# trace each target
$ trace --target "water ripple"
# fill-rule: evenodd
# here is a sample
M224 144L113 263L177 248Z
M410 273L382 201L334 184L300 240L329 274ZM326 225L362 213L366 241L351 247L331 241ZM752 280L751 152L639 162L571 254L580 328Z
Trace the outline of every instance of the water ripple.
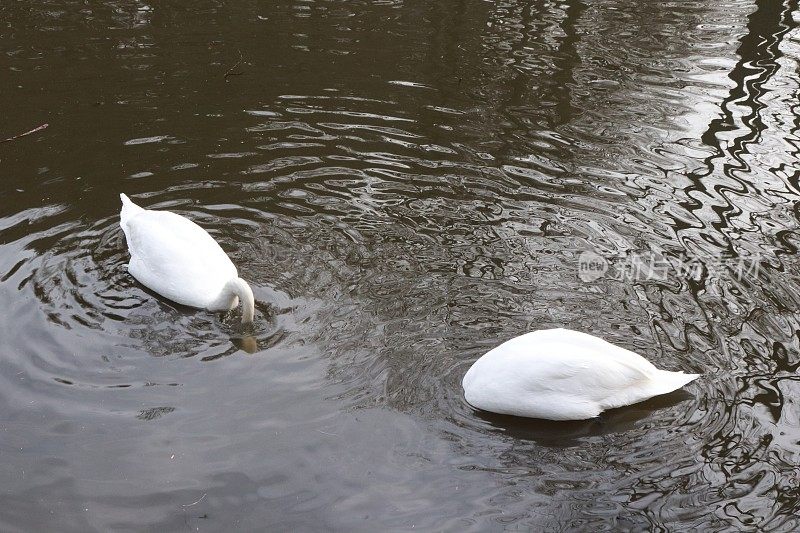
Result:
M0 519L3 529L53 529L40 501L50 502L60 528L69 530L216 527L260 528L482 530L504 528L547 530L753 529L789 532L798 528L797 488L800 298L797 68L796 2L653 2L638 6L618 0L490 3L324 2L227 6L205 1L189 10L125 1L98 8L50 0L35 8L0 7L10 29L4 35L10 136L48 108L48 134L2 144L4 205L0 211L0 295L8 317L0 326L6 354L0 361L0 451L7 512ZM605 414L597 420L560 424L477 413L464 402L459 381L472 361L502 341L531 329L561 326L588 331L642 354L661 367L704 374L686 390ZM240 328L236 313L216 314L176 306L141 287L126 273L127 251L117 220L119 191L148 207L176 210L209 229L252 285L259 305L253 332ZM661 276L625 277L631 257L657 257L688 268ZM609 274L590 283L579 278L578 257L588 250L608 258Z

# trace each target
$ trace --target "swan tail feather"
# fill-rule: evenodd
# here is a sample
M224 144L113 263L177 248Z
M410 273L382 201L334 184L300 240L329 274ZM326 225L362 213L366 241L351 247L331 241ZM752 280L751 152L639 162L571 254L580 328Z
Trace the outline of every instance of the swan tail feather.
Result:
M656 388L661 391L656 394L664 394L678 389L686 385L701 376L698 374L687 374L683 372L661 371L655 380L654 378L654 383L657 384Z
M604 410L633 404L661 395L673 392L681 388L692 381L700 377L700 374L686 374L682 372L678 372L659 370L658 373L644 383L634 387L627 388L601 401L602 407Z
M127 222L131 217L140 212L144 211L144 209L132 202L126 194L120 192L120 197L122 204L122 208L120 214L120 225L125 229Z
M687 374L681 371L677 372L663 370L659 370L658 374L653 377L647 386L641 389L642 397L635 401L641 401L656 396L670 393L679 389L698 378L701 374Z

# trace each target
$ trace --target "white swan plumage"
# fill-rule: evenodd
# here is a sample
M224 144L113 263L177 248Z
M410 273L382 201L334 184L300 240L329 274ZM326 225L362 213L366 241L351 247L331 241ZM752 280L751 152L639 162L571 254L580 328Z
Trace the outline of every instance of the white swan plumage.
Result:
M583 420L596 417L603 411L632 404L679 389L700 375L661 370L639 355L594 336L584 333L560 328L535 331L513 338L491 350L476 361L466 373L462 382L466 401L475 408L495 413L552 420Z
M145 209L135 204L124 194L120 194L122 205L120 216L120 225L125 235L131 257L128 266L129 273L147 288L179 304L216 311L226 311L237 307L240 301L243 307L242 322L247 323L254 321L254 298L250 286L238 276L238 272L228 256L210 234L198 225L185 217L169 211Z

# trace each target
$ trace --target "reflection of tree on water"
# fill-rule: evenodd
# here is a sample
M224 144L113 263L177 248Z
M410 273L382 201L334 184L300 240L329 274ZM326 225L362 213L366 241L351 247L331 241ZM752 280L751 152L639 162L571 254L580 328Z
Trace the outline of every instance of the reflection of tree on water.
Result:
M542 117L551 129L568 122L573 114L571 103L571 85L575 82L572 69L581 62L576 48L579 38L576 28L578 19L587 6L578 0L566 1L566 7L550 14L555 22L539 35L535 23L546 18L540 13L534 13L533 6L523 5L520 18L522 39L513 42L511 49L512 55L522 61L531 61L535 64L540 61L531 50L537 48L534 36L546 41L554 41L559 44L548 43L552 48L552 52L548 53L541 72L531 73L520 65L515 65L516 74L510 82L510 92L507 102L507 108L519 106L530 106L530 96L535 96L538 104L543 104L544 110L554 103L555 114L543 113ZM548 4L544 7L554 8L553 4Z
M684 191L688 194L696 191L714 197L722 193L708 190L703 178L717 172L720 166L716 161L730 157L734 163L722 161L721 170L734 189L752 190L753 185L738 178L734 171L750 171L750 167L742 157L748 153L748 145L761 141L767 127L764 123L762 114L768 107L761 99L767 92L764 86L779 71L780 46L783 36L796 26L791 15L797 7L796 0L781 3L770 0L758 0L756 10L750 15L747 26L748 31L741 40L737 53L740 58L728 76L736 85L719 107L723 115L713 119L701 137L702 142L713 149L714 153L705 159L705 169L689 173L692 186ZM725 204L714 209L719 219L710 223L717 231L728 227L730 218L742 214L742 209L723 198ZM698 200L691 200L681 205L693 213L708 207ZM737 119L734 106L748 109L749 113ZM735 132L734 136L725 135L729 132Z
M746 145L757 141L766 128L760 114L768 105L762 102L760 97L767 93L763 85L781 68L777 61L782 56L780 45L784 35L796 26L792 14L797 8L797 0L792 0L783 3L772 0L757 0L757 10L750 15L747 27L748 33L741 39L737 54L741 57L729 76L736 84L720 107L723 115L711 121L707 130L701 137L704 143L721 151L720 133L739 130L732 108L732 104L749 107L751 113L741 118L742 124L749 129L727 144L731 147L727 150L734 158L746 151Z
M774 518L797 512L797 500L787 497L786 488L797 484L792 479L796 461L787 456L798 452L797 444L784 436L795 427L798 409L790 400L800 388L796 374L797 364L788 354L797 353L798 343L791 331L800 330L797 318L780 309L796 298L799 288L764 262L763 275L743 289L748 291L747 312L720 317L730 331L716 330L738 365L735 381L728 386L720 385L713 405L704 406L710 411L724 409L724 416L714 424L715 432L700 450L705 464L706 478L723 475L727 480L714 497L720 504L737 492L739 501L724 506L718 513L733 524L764 525ZM780 71L781 44L785 35L796 27L792 13L798 8L795 0L780 2L759 0L748 20L747 29L737 50L739 59L728 76L735 84L720 106L721 116L713 119L701 136L702 143L714 151L704 159L704 168L687 174L692 184L684 191L689 198L680 205L720 233L712 233L706 228L685 228L677 231L680 239L726 239L716 243L735 255L741 246L760 246L771 255L781 252L767 233L743 243L737 236L744 230L757 236L758 226L752 227L755 218L774 211L776 196L762 193L772 188L785 190L783 183L763 182L748 161L758 157L758 147L771 151L782 144L786 132L776 128L772 133L764 120L769 110L773 116L786 112L784 98L766 99L768 82ZM698 301L724 297L703 281L689 287ZM787 297L769 295L784 286ZM784 153L780 157L789 162L794 160L794 154ZM758 482L756 478L769 472L769 477Z
M535 134L544 129L553 130L569 121L573 114L571 99L571 86L574 82L573 68L581 62L576 47L579 38L576 23L587 6L578 0L571 0L562 6L546 2L509 2L497 6L490 18L490 27L485 38L486 46L494 47L492 60L501 72L493 72L490 82L496 86L486 89L492 92L491 97L497 99L498 110L508 124L500 135L503 140L503 147L498 155L505 156L520 150L520 143L527 144L525 139L519 136L520 131Z

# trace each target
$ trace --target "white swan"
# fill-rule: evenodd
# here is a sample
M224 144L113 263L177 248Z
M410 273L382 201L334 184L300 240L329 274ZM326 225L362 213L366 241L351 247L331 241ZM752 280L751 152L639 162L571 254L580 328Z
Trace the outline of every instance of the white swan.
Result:
M695 379L700 375L660 370L638 354L611 344L589 334L563 329L552 329L531 332L512 339L491 350L475 362L465 375L462 382L467 403L479 409L502 414L553 420L582 420L595 417L605 410L632 404L676 390Z
M146 287L171 300L184 305L216 311L234 309L241 299L243 310L242 323L251 323L254 317L254 299L252 291L248 284L238 276L237 269L216 241L204 229L183 216L167 211L146 210L136 205L124 194L120 194L121 201L120 224L126 238L131 257L128 267L130 274Z

